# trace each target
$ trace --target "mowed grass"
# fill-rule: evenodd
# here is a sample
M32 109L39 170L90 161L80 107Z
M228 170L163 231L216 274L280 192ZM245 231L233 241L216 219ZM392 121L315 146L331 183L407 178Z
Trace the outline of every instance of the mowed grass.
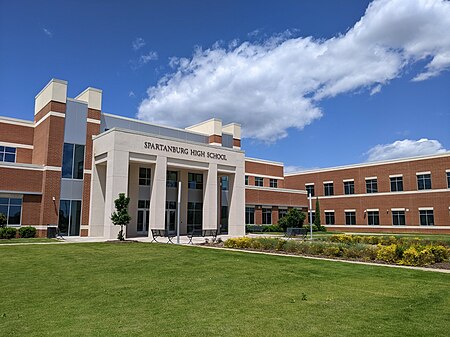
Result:
M0 335L5 336L365 336L448 336L450 329L450 274L285 257L172 245L135 243L129 244L85 243L81 244L0 246L1 277Z

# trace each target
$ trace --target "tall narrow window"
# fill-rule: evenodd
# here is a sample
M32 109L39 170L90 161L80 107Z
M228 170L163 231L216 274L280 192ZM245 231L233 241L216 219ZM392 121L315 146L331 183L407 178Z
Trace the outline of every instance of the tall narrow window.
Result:
M417 174L417 182L418 190L427 190L432 188L431 175L431 173L428 173L424 174Z
M63 152L62 175L63 178L74 179L83 179L84 157L85 146L76 144L64 143Z
M220 177L220 187L222 191L228 191L229 189L229 180L228 176L224 176Z
M333 182L328 182L324 183L324 195L326 196L330 196L334 195L334 189Z
M447 188L450 188L450 171L448 171L447 173L446 171L447 181Z
M202 230L202 218L203 210L202 212L203 204L204 203L194 202L188 202L187 224L187 229L188 233L192 232L193 230L197 231Z
M344 194L346 195L350 195L355 193L354 186L354 181L344 181Z
M311 195L313 198L315 195L314 184L307 184L309 185L305 185L306 190L307 192L307 196Z
M246 175L245 178L245 185L249 185L249 176Z
M245 223L248 224L254 224L255 207L246 207L245 210Z
M16 148L12 147L2 146L0 146L0 162L12 162L12 163L16 162Z
M167 173L166 186L171 188L175 188L177 187L178 177L178 173L175 171L167 171Z
M278 216L279 220L280 219L287 215L288 210L286 209L279 209L278 212L279 215Z
M377 179L375 178L368 178L370 179L366 179L366 193L377 193L378 191L377 183Z
M393 177L390 177L390 180L391 192L396 192L403 191L403 177L401 176L397 176Z
M149 186L151 183L151 169L149 168L140 167L139 170L139 185L144 186Z

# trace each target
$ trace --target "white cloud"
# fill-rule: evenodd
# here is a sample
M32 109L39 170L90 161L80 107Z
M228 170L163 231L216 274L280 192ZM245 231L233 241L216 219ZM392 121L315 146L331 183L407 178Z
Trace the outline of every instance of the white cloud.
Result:
M423 138L418 140L410 140L408 139L396 141L390 144L379 144L370 149L365 155L369 155L367 161L375 161L409 157L428 155L443 153L447 151L438 140L430 140L426 138Z
M133 91L129 91L129 92L128 96L131 97L135 97L136 96L134 92Z
M286 165L288 166L284 166L284 173L289 173L305 171L309 170L318 169L318 167L311 167L307 168L302 166L290 165Z
M139 58L131 60L130 61L131 67L134 71L135 70L143 66L151 61L157 60L158 59L158 55L157 52L153 51L149 51L148 53L140 55Z
M51 38L53 37L53 33L51 31L44 27L43 30L43 31L47 36Z
M225 47L220 42L207 49L197 48L191 58L171 58L170 62L173 72L163 77L158 84L147 89L148 97L139 105L138 118L159 123L177 126L187 126L215 116L223 119L225 123L233 121L243 124L243 136L270 142L285 137L289 128L301 129L323 115L318 105L322 99L353 91L369 90L372 95L378 92L393 79L402 76L404 67L420 60L428 61L423 71L415 76L414 81L426 79L437 75L450 66L450 2L439 0L376 0L370 4L362 18L344 34L329 39L319 40L309 37L293 37L290 31L262 41L236 43L237 39Z
M134 51L136 51L140 49L144 46L146 45L146 43L144 39L140 37L137 37L132 43L132 47Z

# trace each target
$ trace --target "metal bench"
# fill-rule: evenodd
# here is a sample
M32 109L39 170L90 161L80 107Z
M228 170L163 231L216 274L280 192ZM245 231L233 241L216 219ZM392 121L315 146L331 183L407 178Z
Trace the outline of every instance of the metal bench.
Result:
M193 237L203 237L212 236L213 238L213 242L215 242L219 233L220 232L216 229L207 229L205 230L194 230L187 234L188 239L189 237L189 242L187 242L191 244L193 243L192 241Z
M152 235L152 241L150 242L156 241L154 242L158 242L156 238L159 237L166 237L168 240L167 244L168 243L173 243L172 239L176 236L175 235L164 229L151 229Z
M303 228L287 228L285 235L285 237L291 238L297 236L301 236L304 238L306 238L307 234L307 229Z

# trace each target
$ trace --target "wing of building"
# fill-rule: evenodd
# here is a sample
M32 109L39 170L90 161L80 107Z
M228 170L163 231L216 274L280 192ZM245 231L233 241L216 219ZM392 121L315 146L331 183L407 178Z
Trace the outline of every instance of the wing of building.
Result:
M245 235L245 224L274 224L292 207L308 211L307 190L320 199L322 223L335 230L450 232L450 154L380 163L366 164L289 174L284 174L283 163L246 157L241 148L241 127L235 123L223 125L221 120L213 119L182 129L159 125L102 112L102 90L89 87L73 99L67 97L67 81L52 79L35 97L34 121L28 121L0 116L0 212L6 216L8 226L35 226L41 236L45 236L49 227L58 227L62 235L116 238L119 228L112 225L110 217L114 209L114 201L121 192L130 197L129 212L132 218L126 233L127 237L150 236L153 228L175 233L179 217L181 235L198 230L216 230L221 233L235 236Z

